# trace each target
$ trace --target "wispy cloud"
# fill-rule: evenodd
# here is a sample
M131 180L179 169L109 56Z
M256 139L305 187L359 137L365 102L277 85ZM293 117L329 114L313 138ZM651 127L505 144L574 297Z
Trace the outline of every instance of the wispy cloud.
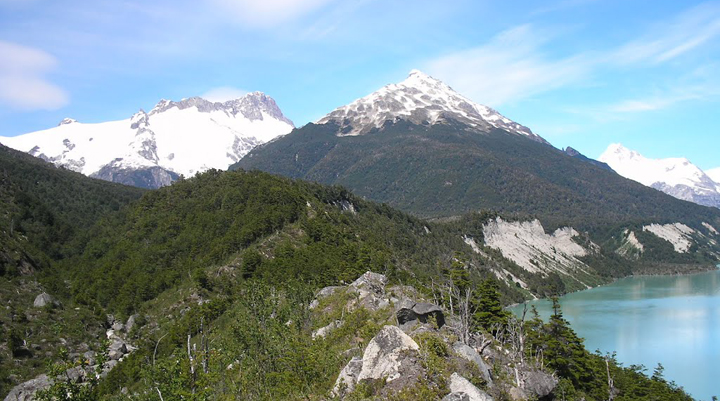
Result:
M60 87L47 79L46 75L57 67L57 61L53 56L41 50L3 41L0 41L0 102L11 109L26 110L35 110L39 109L52 110L66 105L69 101L67 93Z
M506 30L480 46L444 55L428 61L425 67L430 73L446 81L473 99L494 106L515 102L540 94L558 89L572 87L584 87L596 84L595 79L608 73L621 73L629 68L633 71L640 71L676 60L713 42L720 34L720 3L705 3L690 9L671 20L650 28L640 37L601 51L592 52L584 51L557 56L553 48L560 38L527 24ZM652 94L642 99L630 99L617 102L605 110L625 113L653 110L667 107L678 102L707 96L716 93L711 91L680 88L660 95ZM577 1L561 2L560 6L575 5Z
M705 3L691 9L682 14L672 21L658 25L640 38L629 42L613 52L609 53L610 61L623 64L640 63L662 63L672 60L705 44L720 35L720 3Z
M206 0L211 3L219 6L233 18L245 26L255 28L272 28L284 23L300 18L329 4L337 0L223 0Z
M551 35L539 31L530 25L523 25L500 33L487 43L479 47L454 53L429 61L425 67L430 73L445 80L472 98L492 106L496 106L511 101L517 101L544 92L572 84L584 79L592 69L592 59L587 55L581 54L559 59L552 59L542 51L542 47L552 39Z
M250 92L241 89L230 87L218 87L209 90L201 95L199 96L212 102L224 102L229 100L233 100L244 96Z

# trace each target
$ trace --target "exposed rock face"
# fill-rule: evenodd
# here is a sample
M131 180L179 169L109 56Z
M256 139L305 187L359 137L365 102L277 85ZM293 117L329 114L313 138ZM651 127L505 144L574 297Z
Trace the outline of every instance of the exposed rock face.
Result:
M558 383L558 379L551 375L538 370L534 370L530 371L526 371L522 373L522 380L524 384L524 390L533 394L541 398L547 396L554 390Z
M44 307L48 305L54 305L58 304L54 297L44 292L43 292L36 297L33 304L34 307L40 308Z
M388 306L390 301L385 298L385 286L387 283L387 279L384 275L368 271L361 276L349 286L349 291L354 291L357 295L357 299L355 307L361 306L371 310L378 310Z
M158 166L139 168L125 167L122 162L122 159L117 159L112 162L104 166L98 171L90 175L91 177L137 187L150 189L163 187L169 185L178 179L179 175L173 172Z
M450 380L450 389L451 393L444 397L443 401L459 400L468 401L492 401L493 399L491 396L476 387L466 379L456 373L452 373Z
M474 363L478 368L482 375L484 380L489 384L493 383L492 382L492 378L490 374L490 369L484 361L478 352L473 348L461 342L457 342L453 344L453 348L456 353L463 358L469 361Z
M12 389L9 394L5 397L4 401L29 401L35 399L35 393L39 390L43 390L51 386L52 382L47 375L43 374L31 380L20 384Z
M691 234L695 233L695 230L681 223L675 223L673 224L668 224L662 225L658 224L654 224L643 226L643 231L648 231L665 240L672 244L676 252L681 253L687 253L693 243Z
M625 237L623 243L616 251L616 253L627 258L632 259L638 259L644 251L644 246L639 241L636 236L634 231L630 231L626 229L623 234Z
M411 325L418 321L422 323L427 323L430 318L434 319L437 324L437 327L440 328L445 325L445 318L442 310L439 306L429 303L417 303L410 301L405 301L398 310L396 314L399 324L404 327Z
M361 360L355 358L351 360L337 379L333 393L337 395L345 395L354 388L358 382L365 380L385 380L383 391L394 392L416 383L423 369L418 358L419 346L414 340L397 327L388 325L383 328L370 342L366 348Z
M592 275L591 269L580 258L598 250L600 247L590 241L589 250L575 242L573 238L578 237L579 233L574 229L570 227L559 228L551 234L547 234L539 220L508 222L499 217L496 220L491 220L483 226L483 232L485 245L499 250L505 258L509 259L527 271L544 275L555 272L570 276L583 286L590 288L588 284L581 281L578 277L585 275Z
M400 377L400 373L402 360L402 355L405 351L412 352L417 352L420 348L415 341L396 326L385 326L369 343L363 355L363 366L357 380L372 379L381 379L386 378L388 383Z

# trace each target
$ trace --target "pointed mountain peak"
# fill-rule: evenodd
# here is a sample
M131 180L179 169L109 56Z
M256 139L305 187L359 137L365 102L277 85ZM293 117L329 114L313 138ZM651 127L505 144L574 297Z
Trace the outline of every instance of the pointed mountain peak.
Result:
M58 125L59 126L75 123L77 122L77 120L70 118L65 118L59 122Z
M435 124L453 120L463 123L479 131L488 132L496 128L527 137L538 142L547 143L544 139L533 133L530 129L512 121L491 108L478 104L458 93L441 81L418 70L411 70L406 79L398 84L389 84L376 91L345 106L340 107L317 121L318 125L333 121L340 126L340 136L353 136L366 134L372 130L381 128L388 121L406 120L416 124Z

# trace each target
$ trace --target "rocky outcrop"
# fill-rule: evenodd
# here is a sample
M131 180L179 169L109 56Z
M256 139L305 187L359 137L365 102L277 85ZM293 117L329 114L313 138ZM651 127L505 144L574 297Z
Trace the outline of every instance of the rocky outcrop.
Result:
M530 370L522 373L522 379L524 390L537 397L540 398L547 396L552 393L558 383L558 379L549 374L539 370Z
M406 300L401 305L396 314L399 325L404 329L410 328L419 322L422 323L428 323L429 320L433 320L439 329L445 325L445 317L442 308L434 304L421 302L417 303L412 301Z
M43 292L36 297L33 304L34 307L39 308L45 307L49 305L54 305L52 306L58 305L58 301L53 297L47 293Z
M466 379L457 373L453 373L450 378L450 384L449 386L451 393L444 397L442 401L493 401L493 398L489 395L475 386Z
M13 388L3 401L29 401L35 399L35 393L40 390L44 390L52 385L52 382L48 376L43 374L33 379L23 383Z
M352 308L363 307L370 310L378 310L389 306L389 301L385 296L385 286L387 283L387 279L384 275L368 271L361 276L349 286L348 291L355 293L356 297Z
M417 382L423 369L418 359L419 346L414 340L397 327L387 325L369 342L360 361L356 358L350 361L336 381L333 394L342 396L348 393L360 382L364 380L385 380L384 391L394 392Z
M482 376L486 383L492 384L492 378L490 373L490 369L484 361L480 355L474 348L467 345L459 341L453 344L453 350L462 358L475 364Z

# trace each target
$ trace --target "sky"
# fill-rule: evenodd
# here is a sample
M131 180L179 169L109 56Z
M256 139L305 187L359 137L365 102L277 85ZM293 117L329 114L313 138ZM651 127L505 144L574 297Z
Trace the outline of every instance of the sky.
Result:
M571 146L590 157L597 157L612 143L620 143L651 158L686 157L704 170L720 166L720 2L597 0L514 1L488 0L402 0L154 0L0 0L0 136L11 136L51 127L67 116L88 123L128 118L140 108L149 110L161 99L177 100L197 95L220 101L258 90L273 97L285 115L299 127L387 84L403 81L411 69L418 69L446 83L475 102L491 106L509 118L527 126L559 148Z

